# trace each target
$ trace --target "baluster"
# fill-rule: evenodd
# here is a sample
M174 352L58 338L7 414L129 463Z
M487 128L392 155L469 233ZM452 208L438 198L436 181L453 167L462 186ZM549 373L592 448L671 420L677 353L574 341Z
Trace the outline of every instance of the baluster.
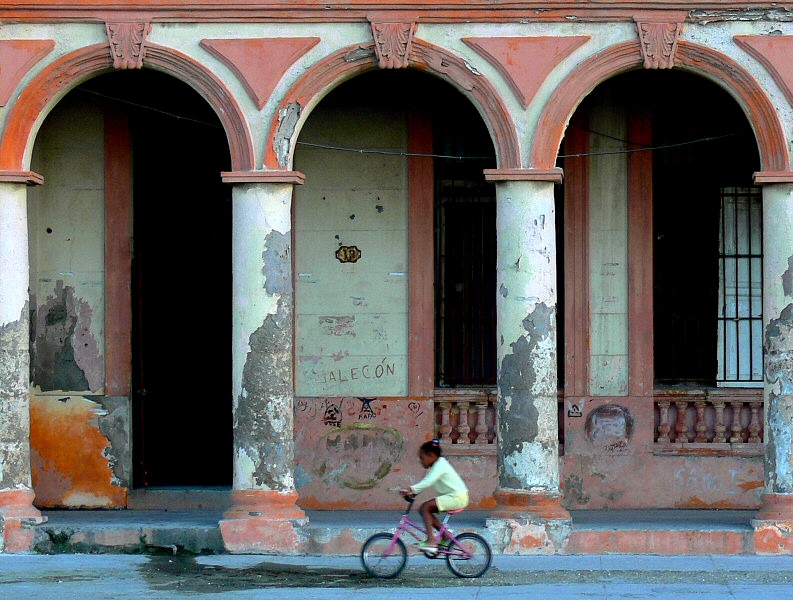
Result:
M469 435L470 431L470 427L468 423L468 415L470 402L466 401L460 401L457 403L459 414L458 425L456 429L458 435L457 444L470 444L470 439Z
M732 409L732 419L731 430L732 434L729 441L732 443L743 443L743 429L741 423L741 413L743 405L743 401L739 400L733 400L729 402Z
M724 415L725 401L713 399L713 404L715 411L715 417L714 434L713 443L724 443L727 441L726 436L726 426L724 422Z
M450 421L451 404L448 402L440 402L441 416L441 423L439 429L441 443L445 443L450 444L452 441L450 435L452 428Z
M750 404L751 416L750 423L748 427L749 434L748 443L761 443L760 430L761 429L759 415L763 403L759 401L752 401Z
M659 400L657 404L659 412L659 417L658 436L657 443L669 443L670 441L669 435L670 427L668 420L668 413L670 405L670 400Z
M488 402L486 401L476 403L476 415L477 413L475 431L477 435L475 439L475 444L489 444L488 433L488 428L486 414L487 412Z
M688 405L688 401L676 400L675 404L677 411L676 428L675 426L676 435L675 442L680 443L689 443L688 434L688 427L686 421L686 413Z
M707 425L705 419L706 400L698 400L694 402L696 410L696 415L695 428L696 434L694 440L697 443L708 443L707 430Z

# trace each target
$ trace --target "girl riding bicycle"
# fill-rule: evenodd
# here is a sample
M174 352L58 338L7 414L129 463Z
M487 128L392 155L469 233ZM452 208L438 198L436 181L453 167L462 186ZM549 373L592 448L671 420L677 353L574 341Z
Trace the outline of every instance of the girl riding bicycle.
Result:
M468 489L460 476L446 459L441 456L441 449L439 440L436 439L423 443L418 452L419 459L423 467L429 470L423 479L409 488L399 491L403 497L413 497L431 486L440 494L436 497L428 500L421 505L420 510L427 532L427 540L419 547L428 554L437 554L437 547L438 541L435 536L435 529L440 529L441 525L436 513L452 510L459 510L465 508L469 503Z

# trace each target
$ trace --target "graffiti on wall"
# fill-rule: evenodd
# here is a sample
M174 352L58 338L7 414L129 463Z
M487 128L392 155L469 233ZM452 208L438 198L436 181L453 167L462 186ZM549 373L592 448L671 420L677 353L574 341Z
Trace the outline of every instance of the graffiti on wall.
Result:
M315 455L321 457L314 467L315 474L327 483L351 489L370 489L376 486L380 480L390 473L393 467L401 458L404 451L405 442L401 433L393 427L384 427L364 422L357 422L330 430L319 440Z
M317 383L323 384L344 383L357 380L376 379L380 379L395 376L395 364L385 358L378 364L363 364L352 367L329 370L317 373Z

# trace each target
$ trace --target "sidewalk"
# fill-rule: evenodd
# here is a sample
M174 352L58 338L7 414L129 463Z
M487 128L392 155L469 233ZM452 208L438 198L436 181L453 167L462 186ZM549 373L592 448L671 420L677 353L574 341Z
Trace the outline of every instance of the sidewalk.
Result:
M618 511L572 511L572 530L562 555L635 554L676 555L753 555L751 520L755 512L740 510L622 510ZM225 552L218 525L223 511L210 510L170 511L166 510L124 510L120 511L44 511L49 521L38 527L40 540L35 550L42 553L146 553L161 549L175 548L194 554L221 554ZM364 541L374 532L394 530L401 512L395 511L307 511L310 523L301 530L301 546L294 549L297 554L315 555L357 556ZM454 530L475 530L486 536L497 556L508 551L486 526L487 512L470 510L454 516L450 523Z

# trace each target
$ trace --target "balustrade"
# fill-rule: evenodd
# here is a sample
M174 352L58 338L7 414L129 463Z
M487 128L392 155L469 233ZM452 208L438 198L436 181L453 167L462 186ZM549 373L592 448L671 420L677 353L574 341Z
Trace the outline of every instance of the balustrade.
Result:
M436 431L445 452L455 454L490 454L496 452L496 394L485 390L438 390L435 395L435 413Z
M722 452L745 455L763 455L763 402L761 390L710 390L680 393L657 393L655 399L655 453L687 454L692 453L705 454Z

